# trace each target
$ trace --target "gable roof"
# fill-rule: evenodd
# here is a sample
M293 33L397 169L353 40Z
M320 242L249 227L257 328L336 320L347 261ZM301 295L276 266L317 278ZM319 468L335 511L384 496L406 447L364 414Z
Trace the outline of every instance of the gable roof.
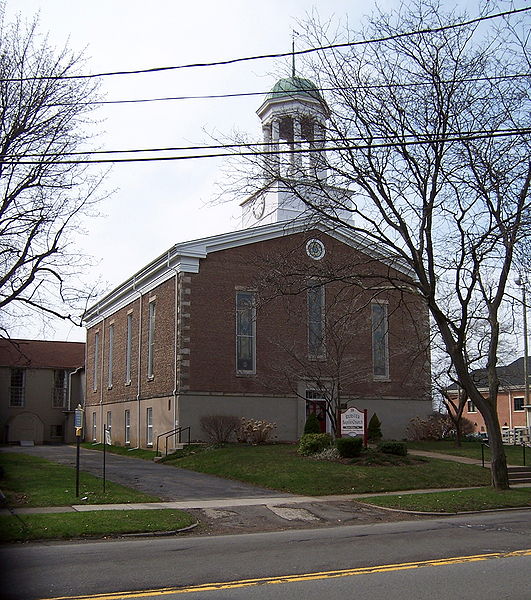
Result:
M0 339L0 366L34 368L65 369L75 369L84 365L85 355L85 344L81 342L47 341L37 340L5 339Z
M500 382L500 388L519 388L523 389L525 387L524 372L524 358L520 357L508 365L502 366L498 366L496 369ZM488 377L486 368L483 368L472 371L471 376L475 384L481 389L486 389L488 386ZM531 377L531 357L528 357L528 377ZM455 383L448 387L449 390L457 390L459 386Z
M302 232L320 231L357 250L381 262L413 279L415 276L411 269L402 261L384 252L371 241L369 237L344 227L339 227L305 218L299 218L289 221L282 221L221 234L176 244L117 287L88 309L83 316L83 320L88 327L130 303L141 294L145 294L179 272L199 273L200 259L204 259L210 253L270 240Z

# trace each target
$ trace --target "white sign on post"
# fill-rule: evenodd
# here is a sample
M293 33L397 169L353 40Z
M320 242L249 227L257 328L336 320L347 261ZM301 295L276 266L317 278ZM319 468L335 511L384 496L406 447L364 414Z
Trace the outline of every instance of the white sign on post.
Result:
M352 407L348 409L341 414L341 432L343 436L356 437L365 437L365 412Z

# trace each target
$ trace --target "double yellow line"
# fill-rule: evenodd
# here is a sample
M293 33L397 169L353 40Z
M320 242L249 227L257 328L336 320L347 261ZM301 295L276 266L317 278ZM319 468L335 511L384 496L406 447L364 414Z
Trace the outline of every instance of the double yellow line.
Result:
M49 600L128 600L138 598L148 598L154 596L159 597L172 594L180 594L221 590L267 585L284 584L362 575L414 569L426 567L436 567L505 558L531 556L531 549L526 549L507 552L501 552L467 556L453 557L441 559L382 565L350 569L281 576L202 584L193 586L164 588L79 596L64 596L45 599Z

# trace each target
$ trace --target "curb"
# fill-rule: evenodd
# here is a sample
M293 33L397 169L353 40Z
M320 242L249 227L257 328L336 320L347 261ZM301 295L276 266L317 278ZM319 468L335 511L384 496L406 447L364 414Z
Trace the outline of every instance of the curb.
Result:
M375 508L386 511L391 512L423 516L450 516L469 515L486 513L505 512L523 510L531 510L531 507L510 507L486 509L473 511L451 512L432 512L414 511L394 508L376 505L363 502L357 502L366 507Z

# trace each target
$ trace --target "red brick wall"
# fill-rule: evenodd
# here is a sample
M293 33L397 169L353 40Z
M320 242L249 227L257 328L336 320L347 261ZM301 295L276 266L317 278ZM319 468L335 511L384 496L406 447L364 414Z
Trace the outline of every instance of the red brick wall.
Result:
M239 394L292 394L300 378L315 372L315 366L327 369L333 357L329 351L329 361L307 362L307 292L272 299L263 291L287 287L294 291L301 289L310 277L337 277L337 281L326 286L327 307L334 306L334 298L339 295L343 302L358 308L350 324L355 332L344 351L349 372L343 382L343 395L412 398L423 397L430 384L425 347L428 321L424 305L417 295L390 285L388 275L393 273L389 268L331 237L316 232L312 234L300 234L211 253L201 261L199 274L178 274L177 325L175 321L175 276L153 290L89 329L87 336L87 403L115 403L137 398L168 397L172 395L177 377L178 391L213 392ZM265 302L259 304L257 318L256 375L237 375L236 370L236 348L235 303L237 290L254 290ZM371 299L388 300L390 330L389 335L390 376L388 381L375 381L372 375ZM156 301L156 321L154 355L154 378L147 376L148 320L150 299ZM128 312L133 315L131 383L125 383L125 366ZM326 256L320 261L313 261L305 253L305 243L311 236L320 239L326 244ZM108 328L114 323L113 386L108 389ZM100 335L100 364L97 391L93 391L94 336L97 330ZM142 320L140 374L138 378L139 323L140 311ZM178 353L176 362L174 340L177 329ZM293 364L294 357L304 363L295 368ZM287 344L293 349L289 352L283 348Z
M293 289L303 287L310 276L339 274L345 280L327 285L326 296L328 306L334 302L334 296L352 282L352 273L356 274L362 286L388 286L388 268L328 236L316 233L300 234L209 254L208 258L201 262L200 273L191 276L190 313L190 389L197 391L217 391L231 393L263 393L266 385L270 393L286 394L293 393L293 382L286 381L286 375L296 375L292 368L283 371L277 367L288 359L307 357L307 292L271 300L258 307L257 322L257 375L237 375L235 343L235 297L238 289L256 290L260 297L264 287L274 287L289 280ZM426 336L427 316L420 299L415 295L392 289L363 291L361 286L351 287L351 300L358 306L359 313L351 322L359 330L348 350L350 366L355 365L360 376L351 376L346 394L409 397L420 397L428 384L425 353L414 329L423 321L419 335ZM390 382L375 382L372 376L372 350L370 301L375 297L389 300ZM305 242L314 235L326 243L326 255L322 261L312 261L305 253ZM281 346L290 343L294 349L287 353ZM305 376L305 368L300 367L300 375Z

